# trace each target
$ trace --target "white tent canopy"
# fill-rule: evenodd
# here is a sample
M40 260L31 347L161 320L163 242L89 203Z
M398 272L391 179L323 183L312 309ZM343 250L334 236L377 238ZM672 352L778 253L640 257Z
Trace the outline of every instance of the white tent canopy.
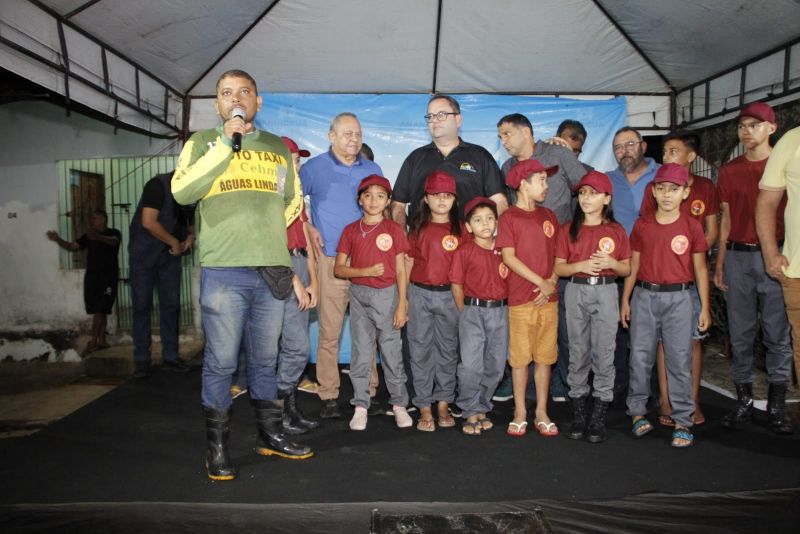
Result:
M677 122L715 116L756 98L797 97L800 87L800 3L792 0L672 0L665 2L626 0L238 0L229 2L210 0L8 0L0 1L0 66L126 123L160 134L174 133L189 124L181 103L213 97L215 82L223 71L239 67L253 74L263 92L416 92L555 94L568 95L636 95L640 107L661 113L644 121L646 125L669 127L671 97Z

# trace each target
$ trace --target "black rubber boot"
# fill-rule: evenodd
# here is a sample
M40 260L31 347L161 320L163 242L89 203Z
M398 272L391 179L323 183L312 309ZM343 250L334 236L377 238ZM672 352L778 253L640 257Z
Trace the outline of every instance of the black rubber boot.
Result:
M296 390L288 392L279 392L278 397L283 400L283 407L282 420L283 430L285 433L295 435L304 434L319 427L319 421L315 420L306 419L299 410L296 403Z
M771 383L769 387L767 408L768 420L768 427L773 433L781 435L790 435L794 433L793 425L791 420L785 412L785 401L787 390L787 383L775 384Z
M722 425L729 428L740 429L752 419L753 407L752 383L736 383L735 385L737 396L737 403L736 407L722 418Z
M606 415L609 403L595 398L592 412L589 423L586 438L591 443L599 443L603 442L607 439L606 426Z
M254 407L258 430L258 438L255 450L258 455L274 455L290 459L303 459L310 458L314 454L310 447L291 442L283 432L282 418L283 412L283 402L279 400L275 401L252 399Z
M567 439L579 440L584 438L586 431L586 406L587 396L582 396L584 397L571 398L572 406L572 411L573 417L566 434Z
M220 411L203 406L206 425L207 445L206 466L208 477L213 480L225 481L236 479L236 469L231 463L227 449L227 444L230 428L230 409L226 411Z

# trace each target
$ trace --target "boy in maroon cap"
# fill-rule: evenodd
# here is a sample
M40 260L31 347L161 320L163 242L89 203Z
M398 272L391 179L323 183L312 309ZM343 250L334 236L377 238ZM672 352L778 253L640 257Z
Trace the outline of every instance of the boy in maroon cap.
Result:
M772 149L768 137L778 129L774 112L770 106L761 102L753 102L740 111L737 130L739 139L745 148L745 153L720 168L718 182L721 215L719 252L714 275L714 284L725 293L730 341L731 371L737 394L737 406L722 419L723 426L740 429L753 417L753 393L752 388L755 332L760 318L766 355L769 390L768 410L769 428L777 434L792 433L792 427L783 408L792 365L792 350L789 325L780 283L766 273L755 225L755 209L759 183ZM776 238L779 243L784 239L784 213L786 202L785 196L780 203L776 215Z
M373 174L363 179L358 186L358 202L364 212L361 218L345 227L338 244L334 270L334 276L351 280L349 292L352 349L350 369L350 378L353 385L355 412L350 422L350 430L366 430L370 401L369 386L376 341L380 349L382 366L396 423L399 428L409 428L413 422L406 409L408 398L402 355L400 329L406 324L408 317L407 286L408 282L405 263L405 254L409 248L405 234L401 226L395 222L384 218L384 211L389 204L392 190L389 181L384 177Z
M494 235L497 227L497 204L489 198L478 196L467 203L464 209L467 230L472 234L474 240L467 240L459 246L453 258L449 274L451 289L459 313L458 326L461 359L457 368L458 390L457 404L461 409L465 421L462 425L462 431L468 435L478 435L494 426L486 414L492 410L491 398L502 377L508 348L507 286L505 281L509 270L502 261L500 250L496 248Z
M528 367L533 362L537 401L534 421L536 430L543 436L558 436L558 427L548 417L547 406L551 369L557 358L558 303L557 276L554 272L555 248L559 223L553 211L537 204L543 202L547 194L548 184L547 178L558 171L558 165L545 168L537 159L529 159L516 163L506 175L506 184L516 191L516 204L503 213L499 223L497 245L502 251L503 260L510 270L509 281L509 327L510 341L509 364L511 368L515 408L513 421L509 425L507 433L514 436L524 435L527 427L527 411L525 403L525 393L528 382Z
M692 432L694 406L691 387L691 335L694 330L691 293L696 280L701 302L701 311L697 325L700 331L707 330L711 322L709 309L708 274L706 262L707 243L700 222L681 213L680 205L689 195L687 169L677 164L670 163L660 166L655 176L653 191L658 207L655 214L642 216L636 221L631 236L631 272L625 281L619 316L624 327L630 326L631 350L629 373L628 415L632 416L632 435L638 439L654 429L646 417L651 375L656 356L656 346L660 338L664 346L672 415L675 425L671 445L675 447L690 447L695 439Z

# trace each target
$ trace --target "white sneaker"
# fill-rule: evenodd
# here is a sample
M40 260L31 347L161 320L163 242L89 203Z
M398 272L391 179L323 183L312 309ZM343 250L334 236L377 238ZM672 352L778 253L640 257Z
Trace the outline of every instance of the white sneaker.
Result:
M354 431L361 431L365 430L367 425L368 415L366 408L358 406L355 410L354 414L349 424L350 429Z
M405 407L395 406L393 408L393 413L398 428L407 428L413 426L413 421L411 417Z

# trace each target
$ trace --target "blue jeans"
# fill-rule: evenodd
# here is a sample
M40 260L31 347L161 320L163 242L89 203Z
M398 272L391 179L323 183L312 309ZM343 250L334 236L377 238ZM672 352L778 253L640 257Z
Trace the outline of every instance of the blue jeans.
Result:
M230 407L232 401L230 391L233 373L236 369L240 347L245 350L248 386L251 399L264 400L277 399L276 370L279 340L284 312L285 302L273 297L266 283L256 270L248 268L202 268L200 298L206 342L203 365L201 398L204 406L224 411Z
M178 333L180 298L181 259L164 251L152 267L140 267L131 262L129 280L133 310L132 334L134 346L134 360L137 365L149 365L151 361L151 319L154 287L158 293L160 334L162 346L162 361L175 361L179 358Z

